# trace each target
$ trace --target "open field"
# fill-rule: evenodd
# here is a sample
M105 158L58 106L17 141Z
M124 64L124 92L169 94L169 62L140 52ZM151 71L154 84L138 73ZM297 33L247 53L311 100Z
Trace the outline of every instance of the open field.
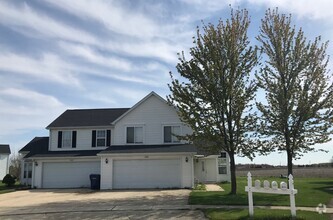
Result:
M333 167L307 167L309 168L303 167L294 167L293 171L295 179L296 178L298 177L303 178L333 178ZM245 177L249 171L250 173L251 171L252 176L265 177L278 177L282 174L283 175L287 175L287 168L251 168L247 169L241 169L236 170L236 175L240 177Z

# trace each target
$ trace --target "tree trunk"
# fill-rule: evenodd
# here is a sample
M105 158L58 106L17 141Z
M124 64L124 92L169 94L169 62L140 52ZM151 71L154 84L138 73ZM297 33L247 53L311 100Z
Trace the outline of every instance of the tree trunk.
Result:
M291 173L293 176L293 166L292 162L293 156L291 151L289 150L287 150L287 159L288 165L287 163L288 169L288 177Z
M231 180L231 192L229 193L233 194L236 194L237 190L236 175L236 170L234 154L233 152L231 153L229 153L230 160L230 164Z

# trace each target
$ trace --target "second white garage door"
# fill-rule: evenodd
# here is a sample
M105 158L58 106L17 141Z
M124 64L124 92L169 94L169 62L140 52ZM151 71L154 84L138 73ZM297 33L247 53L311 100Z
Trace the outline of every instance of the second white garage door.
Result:
M116 189L145 188L181 188L181 178L180 159L166 159L164 160L115 160L113 166L113 188Z
M42 188L71 188L86 187L90 187L90 181L89 174L100 174L100 161L92 162L57 162L43 163L43 175L42 180L43 178Z

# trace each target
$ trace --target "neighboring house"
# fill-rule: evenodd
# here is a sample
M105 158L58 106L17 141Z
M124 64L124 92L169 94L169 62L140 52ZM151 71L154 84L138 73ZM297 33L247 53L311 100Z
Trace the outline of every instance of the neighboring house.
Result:
M11 152L10 150L10 146L8 145L0 145L0 180L2 180L5 175L9 173L9 156Z
M191 129L180 121L175 108L167 104L165 100L155 93L152 92L131 108L91 109L67 110L48 126L49 137L36 137L19 151L23 156L22 182L37 188L59 188L90 187L89 174L101 174L101 189L153 188L192 188L195 181L206 182L230 181L229 160L225 153L218 155L199 155L196 147L184 141L179 141L175 135L183 135L191 133Z

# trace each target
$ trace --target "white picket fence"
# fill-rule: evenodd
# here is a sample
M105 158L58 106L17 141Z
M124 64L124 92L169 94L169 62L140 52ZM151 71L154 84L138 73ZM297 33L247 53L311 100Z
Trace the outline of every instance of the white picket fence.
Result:
M254 184L254 188L252 185L252 176L250 172L248 172L247 176L248 184L245 188L245 191L248 192L249 212L249 216L253 216L254 212L253 205L253 193L255 192L259 193L280 194L285 194L290 195L290 205L291 215L296 218L296 209L295 198L295 194L297 194L297 189L294 189L294 185L293 176L290 174L288 177L289 185L289 189L287 183L283 182L280 183L280 188L278 187L278 183L274 180L270 185L270 182L266 180L263 182L263 186L262 188L260 180L256 180Z

